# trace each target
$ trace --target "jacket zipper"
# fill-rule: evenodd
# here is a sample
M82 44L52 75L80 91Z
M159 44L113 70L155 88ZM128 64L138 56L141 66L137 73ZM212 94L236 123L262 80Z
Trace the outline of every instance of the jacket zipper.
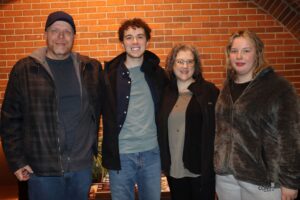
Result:
M60 134L59 133L60 130L58 130L58 125L56 125L57 133L57 146L58 152L59 162L61 170L61 174L63 175L64 174L64 170L62 162L61 146L61 145L59 137ZM58 123L59 119L59 116L57 108L57 106L59 102L59 100L57 96L56 87L55 89L56 105L56 119Z
M61 174L62 175L64 174L64 170L62 162L61 147L58 130L58 124L56 123L57 140L57 144L58 156L60 168ZM56 106L55 104L56 108L55 107L56 111L56 122L60 121L59 120L59 116L57 108L58 108L57 105L59 104L59 100L57 96L57 92L55 84L52 76L49 73L49 75L54 86L55 97L56 101Z
M51 81L54 86L55 97L56 101L56 122L60 121L59 120L59 117L57 107L59 100L58 100L56 87L53 79L53 75L51 74L51 70L50 73L47 69L49 68L44 66L46 72L50 78ZM61 175L65 174L64 173L63 165L62 162L61 147L60 143L59 134L58 134L56 139L57 143L57 146L59 163L61 169L60 172L61 170ZM47 65L46 61L42 62L41 61L42 65ZM56 123L56 130L58 133L58 126ZM39 72L39 67L38 69L38 74Z
M246 92L247 91L254 80L255 79L253 79L244 90L241 95L237 98L235 102L234 103L231 95L230 86L228 85L230 93L230 99L232 108L231 109L231 119L230 123L233 124L233 117L234 113L233 111L235 107L235 106L238 101ZM231 140L228 150L227 149L228 153L227 154L228 156L226 160L226 165L230 170L231 168L230 164L229 162L231 157L231 153L230 153L232 148L232 144L234 139L233 133L233 129L231 125L230 128L230 142ZM228 84L230 84L229 81Z

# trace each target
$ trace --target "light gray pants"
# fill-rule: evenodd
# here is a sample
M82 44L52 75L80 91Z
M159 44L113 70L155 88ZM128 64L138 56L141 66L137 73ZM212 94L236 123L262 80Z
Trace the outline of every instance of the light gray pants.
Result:
M216 175L216 190L219 200L281 200L281 189L279 188L261 186L241 181L235 179L233 175L225 175L227 176L220 175Z

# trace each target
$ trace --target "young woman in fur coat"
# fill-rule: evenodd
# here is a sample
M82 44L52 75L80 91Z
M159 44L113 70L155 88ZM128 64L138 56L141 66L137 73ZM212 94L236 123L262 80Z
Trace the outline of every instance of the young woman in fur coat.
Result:
M241 31L233 34L230 39L226 49L228 75L223 88L218 99L216 107L216 124L215 155L214 160L216 176L216 191L220 200L291 200L297 198L297 190L300 186L300 124L299 97L293 87L287 80L275 73L273 69L269 67L264 57L264 45L260 38L254 33L249 31Z

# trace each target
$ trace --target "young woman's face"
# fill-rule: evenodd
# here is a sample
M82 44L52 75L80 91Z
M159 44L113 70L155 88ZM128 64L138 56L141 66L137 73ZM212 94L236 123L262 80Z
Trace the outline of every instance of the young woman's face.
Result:
M195 62L193 53L189 50L183 50L178 52L176 57L173 69L175 75L177 79L178 80L183 82L190 81L192 78L193 80L193 76L195 69Z
M256 50L254 44L247 38L242 37L238 37L233 40L232 46L230 52L230 61L233 68L236 73L236 77L238 82L246 82L252 80L253 76L253 73L255 69Z

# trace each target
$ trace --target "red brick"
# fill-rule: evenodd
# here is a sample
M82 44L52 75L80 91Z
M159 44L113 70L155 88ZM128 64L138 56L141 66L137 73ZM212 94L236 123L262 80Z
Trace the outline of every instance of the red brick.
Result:
M229 21L246 21L247 17L243 15L239 15L235 16L229 16Z
M222 63L222 61L220 60L206 60L202 63L205 65L221 65Z
M252 20L256 21L265 20L266 18L266 16L264 15L260 15L262 14L258 15L257 14L255 15L247 15L247 20Z
M32 5L32 9L50 9L51 8L51 4L47 3L32 3L31 7Z
M257 14L257 10L255 9L239 9L238 14L244 15L245 14L246 15Z
M262 20L264 21L258 21L257 24L259 26L265 27L270 26L275 26L276 24L276 22L270 20L268 21Z
M284 55L286 57L295 57L299 58L300 56L300 52L285 52Z
M34 46L34 43L31 41L18 41L16 45L18 47L30 47Z
M98 0L100 1L88 1L86 6L89 7L101 7L106 5L106 1ZM70 7L74 8L73 7L73 6L70 2ZM77 4L77 2L74 2L74 4ZM83 2L84 4L87 2Z
M268 8L266 8L269 12L273 14L277 9L281 3L281 0L274 0L274 3L272 4L273 5Z
M288 70L294 70L289 73L292 73L294 75L295 74L295 70L298 70L300 72L299 68L300 64L300 63L296 64L289 64L285 65L285 69Z
M193 8L193 4L174 4L173 6L173 10L189 10ZM198 7L197 11L199 9Z
M171 5L161 5L157 4L159 5L154 5L154 9L155 11L162 10L170 10L174 7ZM160 0L159 0L160 2L162 1Z
M238 14L238 10L236 9L226 9L224 10L220 10L220 15L234 15Z
M246 3L242 2L237 2L239 3L229 3L229 8L243 8L247 7L247 3L245 2Z
M210 4L209 7L215 9L225 9L229 8L229 3L216 3L214 4Z
M70 8L72 8L72 9L85 7L92 8L96 7L96 5L99 6L99 2L101 1L93 2L88 2L82 1L84 2L75 1L77 2L70 2L68 3ZM68 7L66 6L68 5L64 6L64 7ZM56 2L55 4L57 4ZM102 4L103 6L103 3Z
M229 21L229 17L227 16L210 16L209 19L209 21L213 21L224 22L225 20L225 22Z
M127 5L125 6L117 6L115 7L116 11L126 11L130 12L135 9L135 6L133 5Z
M264 42L266 47L266 56L272 66L296 83L300 82L300 70L296 68L300 63L299 52L300 28L299 15L282 10L284 5L279 5L280 0L254 0L264 7L258 8L251 1L205 0L198 1L194 0L151 0L147 1L131 0L107 0L79 1L37 0L33 1L27 0L21 2L15 3L8 3L2 6L0 12L0 79L6 80L9 72L16 60L28 55L37 48L45 46L43 35L45 21L48 14L59 8L72 14L75 20L78 32L74 46L74 50L102 61L111 59L118 54L124 51L117 38L117 31L121 22L128 18L139 17L148 22L153 31L151 40L149 44L149 49L155 52L162 60L161 64L164 65L165 59L174 44L179 42L194 45L198 47L203 63L204 77L212 81L220 88L225 77L225 57L224 50L231 33L240 29L247 29L257 32ZM6 85L0 86L0 102L2 101L3 91ZM298 84L296 89L300 92L300 84ZM270 14L274 13L277 20ZM6 13L10 17L4 17Z
M201 14L204 15L219 15L220 11L215 9L209 10L207 10L203 9L202 11L201 9Z
M107 0L107 4L108 6L121 5L125 4L127 2L124 0Z
M284 11L287 6L282 0L281 2L277 8L273 13L273 16L278 19L278 18L283 11L283 9Z
M171 24L168 24L173 21L172 18L173 17L161 17L154 20L156 21L154 22L159 23L166 23L166 27Z
M141 11L153 11L154 10L154 6L152 5L137 5L136 4L135 9L140 12Z
M243 27L256 27L257 23L258 22L252 21L245 21L243 22L239 22L238 25L239 23L238 27L242 28Z

